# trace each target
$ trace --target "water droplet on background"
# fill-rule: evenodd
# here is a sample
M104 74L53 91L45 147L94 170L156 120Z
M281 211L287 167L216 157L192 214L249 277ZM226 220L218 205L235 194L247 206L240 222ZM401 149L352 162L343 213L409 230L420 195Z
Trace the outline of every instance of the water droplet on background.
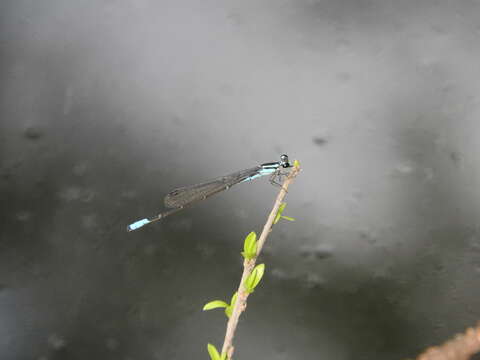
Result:
M414 170L415 169L413 165L407 162L403 163L401 163L396 166L395 169L395 173L398 174L403 175L407 175L411 174Z
M309 245L305 245L300 248L300 255L305 258L310 259L325 259L331 257L333 254L334 247L330 244L325 243L321 243L313 246Z
M82 176L86 173L88 166L86 162L80 162L73 167L73 174L77 176Z
M44 134L42 130L39 126L31 125L30 125L26 127L24 131L24 135L27 139L32 140L37 140L41 138Z
M31 216L31 213L28 211L19 211L21 212L17 212L15 216L16 219L22 222L26 222L26 221L30 220Z
M106 346L108 350L113 351L117 350L119 346L119 341L113 338L108 338L106 341Z
M56 350L58 350L65 347L66 346L66 342L62 337L57 334L51 334L48 338L48 342L49 346Z

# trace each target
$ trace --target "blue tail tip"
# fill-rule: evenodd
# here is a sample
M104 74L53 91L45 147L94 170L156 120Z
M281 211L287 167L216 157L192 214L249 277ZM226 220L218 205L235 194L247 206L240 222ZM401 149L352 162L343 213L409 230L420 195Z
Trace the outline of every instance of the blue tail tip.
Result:
M127 226L127 231L132 231L137 229L149 223L150 222L148 219L144 218L131 224Z

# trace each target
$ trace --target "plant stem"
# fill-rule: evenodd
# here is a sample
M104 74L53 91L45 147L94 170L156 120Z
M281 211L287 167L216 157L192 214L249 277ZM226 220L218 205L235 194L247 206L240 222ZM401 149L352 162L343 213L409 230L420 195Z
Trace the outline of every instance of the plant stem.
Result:
M417 360L465 360L470 359L470 357L480 351L480 323L474 328L469 328L462 334L457 335L452 339L440 346L432 347L428 349L423 353L417 357Z
M245 290L244 284L245 280L252 271L255 266L258 257L268 236L272 229L273 223L280 207L287 193L288 188L300 171L300 167L295 165L283 183L281 189L278 194L273 207L267 220L257 243L257 253L255 257L249 260L245 259L243 265L243 272L238 289L238 294L236 302L227 325L226 333L222 350L222 354L227 352L227 359L230 360L232 359L234 349L233 344L233 340L240 316L246 307L246 301L249 295Z

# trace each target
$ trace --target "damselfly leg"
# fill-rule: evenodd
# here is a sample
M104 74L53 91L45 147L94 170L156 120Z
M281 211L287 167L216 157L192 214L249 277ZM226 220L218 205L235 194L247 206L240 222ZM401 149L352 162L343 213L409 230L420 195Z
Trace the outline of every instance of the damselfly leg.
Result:
M269 181L272 185L282 188L282 183L281 185L282 179L282 177L284 177L288 175L290 173L286 172L282 172L280 168L279 168L270 176ZM278 183L277 181L278 178Z

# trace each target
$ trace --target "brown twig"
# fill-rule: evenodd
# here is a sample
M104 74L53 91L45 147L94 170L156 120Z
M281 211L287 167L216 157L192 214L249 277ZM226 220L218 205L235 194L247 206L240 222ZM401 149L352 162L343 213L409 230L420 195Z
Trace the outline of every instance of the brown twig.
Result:
M234 334L237 327L240 315L246 309L246 301L249 295L245 290L244 284L246 279L253 269L257 259L262 249L267 237L272 229L273 223L280 207L287 193L287 190L289 186L300 171L300 167L296 164L285 180L277 197L273 207L257 243L257 253L255 257L249 260L245 259L243 266L243 272L238 289L238 293L236 302L229 320L227 326L222 352L227 354L227 359L231 360L233 355L234 348L233 343Z
M440 346L428 348L425 352L418 356L416 360L468 360L473 355L480 351L480 324L475 328L468 328L465 333L459 335Z

